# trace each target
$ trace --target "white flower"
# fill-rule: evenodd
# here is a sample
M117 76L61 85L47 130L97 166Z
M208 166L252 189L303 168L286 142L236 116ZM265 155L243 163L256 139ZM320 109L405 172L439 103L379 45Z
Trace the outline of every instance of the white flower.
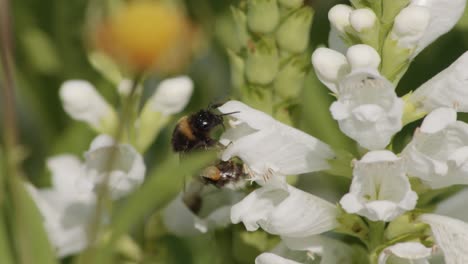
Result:
M339 4L334 6L329 10L328 14L328 18L333 28L337 30L337 31L341 33L345 33L346 28L350 26L350 16L353 9L351 6L345 5L343 4Z
M413 139L403 150L402 155L407 161L407 165L408 175L420 178L433 188L440 188L456 184L468 184L468 124L456 120L456 111L450 108L439 108L428 115L414 135Z
M88 151L85 154L85 159L83 176L79 178L77 187L81 190L86 191L95 190L103 181L107 176L110 182L108 182L112 197L115 199L119 198L127 194L137 187L143 182L146 168L142 157L130 144L115 144L115 142L109 135L100 135L93 140Z
M419 6L424 7L428 9L430 13L430 19L429 24L426 29L419 41L418 46L413 56L414 57L421 51L426 47L433 42L442 35L446 33L452 29L461 17L465 9L466 4L466 0L452 0L448 1L444 0L412 0L410 6Z
M420 264L429 264L428 259L432 254L433 250L432 248L428 248L421 244L416 242L404 242L395 244L384 249L379 256L379 264L394 263L406 263L405 260L411 261L407 263Z
M423 36L429 24L431 15L429 9L425 7L415 5L411 5L401 10L399 14L395 17L395 21L391 33L390 31L390 36L392 39L397 41L399 46L409 49L414 50L421 46L418 46L419 42Z
M44 220L44 225L50 240L56 250L59 257L63 257L69 255L77 253L86 248L87 244L86 226L90 220L95 208L95 195L91 192L84 193L76 191L76 181L81 175L81 163L75 156L63 155L47 159L47 165L52 173L52 187L44 189L37 189L31 185L27 184L27 188L37 205Z
M462 221L448 217L432 214L424 214L419 217L420 221L430 225L437 247L441 249L444 255L445 261L446 264L463 264L468 263L468 252L466 248L468 244L468 224Z
M377 18L374 12L370 9L366 8L361 8L363 9L357 9L352 11L349 17L349 21L353 29L360 33L373 27L377 21Z
M346 57L338 52L324 48L317 49L312 56L312 63L319 79L336 95L337 101L333 103L330 109L335 120L337 120L343 133L355 140L363 147L373 150L381 149L388 145L393 135L402 128L403 101L397 97L392 84L379 73L377 69L380 63L380 58L378 54L372 47L365 45L356 45L349 48Z
M367 153L360 161L355 163L355 167L353 173L353 178L350 189L350 192L343 197L340 202L344 210L350 213L355 213L366 217L372 221L390 221L407 211L414 209L416 205L417 195L411 188L409 181L405 174L405 170L403 160L389 151L375 151Z
M160 83L152 97L150 99L153 105L153 110L159 112L163 113L165 115L175 114L181 112L185 107L188 103L193 91L193 83L191 79L187 76L181 76L173 78L164 80Z
M409 100L412 103L417 107L424 111L429 112L439 107L452 107L461 112L468 112L468 71L466 70L468 67L468 52L466 52L461 56L450 66L416 89L413 94L410 95Z
M233 223L243 222L248 231L255 231L260 227L269 233L279 235L291 237L300 237L309 236L322 233L330 230L336 227L337 208L332 204L318 197L300 190L288 185L283 189L270 185L266 185L252 192L240 202L232 207L231 214L231 219Z
M219 228L225 227L231 224L230 217L231 206L241 200L245 195L229 189L215 189L215 187L205 187L205 190L198 196L187 196L187 193L181 193L172 201L168 205L163 212L163 221L168 231L178 236L189 236L198 235ZM187 202L194 203L201 203L199 210L196 214L184 203L184 198L187 199L188 197L193 200Z
M65 111L74 119L88 123L90 126L99 131L104 130L108 124L113 122L117 119L117 115L113 109L88 81L81 80L71 80L63 83L60 89L59 94Z
M277 121L270 116L260 111L254 109L238 101L230 101L218 108L223 113L232 113L228 116L236 120L231 122L232 127L227 130L221 137L220 142L226 146L221 158L226 161L233 157L238 157L247 165L254 175L254 179L261 179L267 176L278 175L282 176L299 174L321 170L328 169L329 167L327 160L334 158L333 152L329 146L315 138L301 131L281 123Z
M338 240L322 236L312 236L300 238L290 238L282 237L282 242L277 245L271 252L259 255L256 259L256 263L274 264L303 263L310 263L310 260L314 260L316 256L320 256L320 264L348 264L355 263L353 256L355 252L354 248Z
M301 262L294 261L275 254L273 253L262 253L262 254L258 256L255 260L255 264L301 264Z

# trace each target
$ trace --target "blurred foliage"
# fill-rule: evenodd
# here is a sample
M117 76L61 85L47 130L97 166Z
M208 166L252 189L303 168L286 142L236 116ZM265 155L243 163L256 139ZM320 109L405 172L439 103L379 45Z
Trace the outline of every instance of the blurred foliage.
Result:
M88 47L84 34L88 1L78 0L17 0L11 1L13 9L17 90L16 103L20 121L21 143L27 150L28 155L24 163L24 171L33 183L44 185L48 182L45 171L45 159L49 156L65 152L81 155L95 135L85 125L73 121L64 113L58 97L58 90L62 82L68 79L85 79L93 83L108 100L115 104L118 98L115 87L92 67L87 56ZM190 75L195 82L195 93L186 112L204 107L213 102L221 102L229 99L231 86L228 59L225 48L230 47L233 27L229 7L239 3L234 0L186 0L185 4L192 19L201 26L203 36L201 47L185 73ZM163 234L155 240L148 240L143 248L154 248L155 256L148 256L147 263L252 263L254 257L267 248L256 248L248 243L249 238L243 237L240 226L233 226L225 230L187 239L178 238L169 234ZM458 56L468 49L468 11L455 29L424 50L415 60L397 88L398 95L402 95L417 87L453 62ZM328 110L333 98L311 71L302 97L303 109L297 119L302 129L335 147L343 148L356 153L354 143L340 133ZM148 189L135 195L142 195L149 203L135 207L135 219L128 215L119 216L114 224L122 232L132 228L134 235L138 237L139 231L138 222L149 207L162 206L171 195L160 192L157 199L156 189L167 185L166 191L176 193L182 184L178 180L173 183L167 168L155 173L167 173L165 177L150 181L143 187ZM311 35L311 48L327 44L329 27L327 12L331 6L347 1L322 0L307 1L316 9ZM173 123L159 137L145 157L149 169L164 162L170 154L169 141ZM338 179L324 174L303 180L303 188L320 193L329 186L339 183L340 191L346 191L349 183L348 179ZM31 218L38 217L36 211L27 209L31 214L14 216L22 226L30 226L22 233L27 240L28 232L37 233L36 226L28 224ZM395 150L401 150L419 121L417 121L407 127L396 136ZM145 95L151 94L159 80L166 76L153 75L146 82ZM8 251L5 241L0 241L0 263L8 263ZM48 249L42 250L40 245L33 249L43 253L29 256L47 260ZM24 190L17 190L16 194L23 202L17 206L31 206L24 195ZM130 197L123 206L134 206L139 197ZM340 194L321 194L333 201ZM256 239L269 243L267 238L262 238L260 233ZM8 230L0 230L0 239L4 233ZM155 194L153 202L153 187Z

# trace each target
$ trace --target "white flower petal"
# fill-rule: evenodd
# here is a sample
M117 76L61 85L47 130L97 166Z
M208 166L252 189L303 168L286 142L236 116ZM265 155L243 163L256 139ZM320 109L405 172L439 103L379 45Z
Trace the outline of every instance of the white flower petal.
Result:
M468 112L468 71L466 70L468 67L468 52L466 52L457 59L454 63L444 70L422 85L408 98L413 104L421 106L422 110L429 112L439 107L450 107L455 109L460 112Z
M258 256L255 260L255 264L300 264L302 263L298 262L284 258L280 256L276 255L272 253L262 253L262 254Z
M408 179L405 174L405 168L402 160L398 158L392 153L388 151L373 151L366 154L361 161L356 162L353 172L353 178L350 189L350 192L343 197L340 202L344 210L350 213L355 213L366 217L372 221L390 221L405 212L415 208L417 199L417 194L412 190Z
M336 93L337 91L337 85L340 79L344 76L349 73L350 67L345 56L339 52L331 49L325 48L318 48L313 52L311 60L316 73L319 80L333 92Z
M446 33L452 29L461 17L465 9L466 4L466 0L452 0L448 1L444 0L412 0L410 5L416 5L425 7L430 10L430 21L426 31L422 37L419 41L418 47L414 55L415 56L426 47L442 35Z
M363 9L357 9L352 11L349 18L350 23L353 28L354 29L358 32L362 32L365 30L372 28L375 24L377 20L377 18L374 12L370 9L366 8L361 8Z
M424 214L419 217L419 221L429 224L437 245L443 252L445 257L445 263L450 264L461 264L468 263L468 252L465 247L468 243L468 224L459 220L448 217L432 214Z
M250 130L239 124L227 130L221 137L221 142L227 146L222 155L222 160L227 160L235 156L239 157L256 175L259 178L274 174L285 176L286 175L299 174L321 170L329 168L327 160L333 158L334 154L328 145L309 135L301 131L283 124L275 120L267 114L251 108L241 102L235 101L229 101L218 109L223 113L230 113L235 112L229 116L234 118L238 121L249 126ZM243 136L239 133L245 133Z
M381 62L380 56L376 50L370 46L363 44L357 44L359 45L354 45L349 48L346 55L348 61L353 71L365 68L366 69L373 69L377 70Z
M333 104L331 110L334 118L338 121L341 131L348 136L355 140L362 146L368 149L374 150L383 148L390 143L392 136L402 128L403 101L397 97L392 84L378 73L375 69L369 68L355 70L345 78L341 80L338 89L338 100L336 104ZM363 59L362 63L366 64L371 63L370 60Z
M421 39L426 31L430 21L431 16L430 11L428 8L421 6L411 5L399 11L401 12L395 17L394 25L390 34L392 38L397 40L399 46L412 50L418 48L418 44Z
M91 144L90 150L85 153L85 158L84 171L85 177L80 178L79 186L84 186L88 189L90 188L95 189L96 185L101 184L108 174L109 180L109 184L113 198L117 199L127 194L137 187L143 182L146 168L142 157L130 144L119 144L114 146L112 138L102 135L95 138ZM114 157L113 163L109 171L109 158Z
M387 263L387 260L393 256L401 261L406 260L410 263L419 264L423 264L430 263L426 259L432 255L432 249L426 247L419 243L413 242L405 242L401 243L398 243L388 247L383 250L379 257L379 264L383 264Z
M65 111L74 119L86 122L95 128L99 128L103 121L103 119L110 118L115 114L112 108L89 82L81 80L71 80L63 83L59 90L59 94Z
M200 225L199 221L203 221L190 210L182 200L182 195L178 195L178 197L171 201L163 211L163 221L165 226L168 231L175 235L180 236L191 236L206 232L208 228L204 231L200 230L200 226L195 226L196 221Z
M261 227L266 231L270 233L292 237L300 237L313 235L328 231L334 228L337 224L336 219L337 210L334 205L322 199L302 191L291 186L287 186L286 190L269 186L265 186L256 190L250 194L239 203L233 206L231 212L231 219L233 223L238 223L242 221L249 231L253 231Z
M334 239L324 236L317 235L313 236L298 238L282 237L282 240L288 248L292 250L303 251L307 251L311 255L320 255L321 259L321 264L334 264L338 263L343 264L353 264L353 259L354 249L349 245L338 240Z
M405 148L402 153L402 157L406 160L408 173L409 175L420 178L433 188L440 188L456 184L468 184L468 124L456 120L456 114L454 110L447 108L442 108L436 110L429 114L423 122L423 126L421 130L414 135L413 139Z
M196 214L191 211L183 201L183 198L187 193L180 194L172 201L168 205L163 211L163 221L168 231L178 236L192 236L201 234L219 228L226 227L231 223L230 218L230 214L232 205L240 201L244 196L243 194L229 189L218 189L206 187L204 191L200 195L201 206L199 212Z
M339 4L334 6L329 10L328 14L328 18L333 27L337 30L342 33L344 33L346 27L350 26L350 16L353 10L352 6L341 4Z
M43 218L45 228L51 243L54 247L58 256L62 257L82 251L87 245L87 240L86 229L94 211L95 205L95 196L90 193L87 197L79 196L72 192L70 193L54 190L55 186L51 189L38 190L30 184L25 184L28 190L36 204ZM61 175L63 178L67 175Z
M260 227L259 222L268 221L269 215L281 201L285 199L288 195L287 190L266 186L257 189L252 192L241 201L233 206L231 210L231 221L235 224L243 222L248 231L255 231Z
M446 128L450 124L454 123L457 119L457 114L455 110L451 108L438 108L430 113L424 120L421 126L420 131L424 133L435 133L440 131Z
M65 193L76 193L76 183L79 177L82 176L82 165L80 160L76 156L70 155L61 155L59 156L55 156L47 159L47 168L51 171L52 183L54 189L60 192Z
M156 91L150 100L152 100L153 104L154 111L160 112L166 115L175 114L181 112L185 107L188 103L191 97L193 90L193 83L191 79L187 76L182 76L174 78L168 79L161 82L158 87Z

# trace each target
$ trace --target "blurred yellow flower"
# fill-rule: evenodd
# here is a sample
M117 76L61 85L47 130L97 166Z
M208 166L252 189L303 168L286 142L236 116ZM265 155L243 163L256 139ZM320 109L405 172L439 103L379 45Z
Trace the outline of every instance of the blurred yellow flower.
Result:
M132 70L141 71L152 69L168 71L178 68L185 63L190 54L193 31L189 22L182 11L171 5L156 1L132 1L119 10L98 27L95 37L97 47L101 49L117 61L127 66Z

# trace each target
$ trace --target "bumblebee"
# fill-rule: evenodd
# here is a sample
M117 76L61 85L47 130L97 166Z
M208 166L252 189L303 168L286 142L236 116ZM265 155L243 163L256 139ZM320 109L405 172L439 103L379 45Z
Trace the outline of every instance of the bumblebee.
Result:
M250 175L250 170L238 159L234 158L227 161L219 161L214 165L209 166L202 170L198 177L193 180L188 187L183 196L183 201L186 205L194 214L198 214L200 211L204 201L211 191L212 192L216 190L209 190L207 194L204 189L209 185L215 186L218 190L220 189L227 188L236 190L245 187L247 180Z
M217 114L212 111L212 106L208 109L203 109L193 114L181 118L178 122L172 134L172 147L175 152L186 153L195 150L208 149L216 145L217 141L211 138L210 133L217 127L223 124L223 116L228 114Z
M236 189L244 185L247 178L250 174L245 165L231 159L227 161L220 161L215 165L207 167L200 173L201 178L205 181L206 184L211 184L219 188L226 187Z

